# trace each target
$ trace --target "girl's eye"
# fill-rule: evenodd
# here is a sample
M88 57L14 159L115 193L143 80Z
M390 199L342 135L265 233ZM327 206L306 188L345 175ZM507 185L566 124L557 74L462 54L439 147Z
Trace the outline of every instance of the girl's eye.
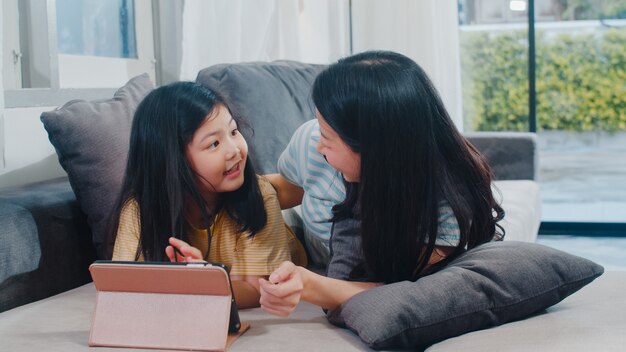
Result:
M238 129L235 128L235 130L234 128L231 132L232 136L235 136L239 133Z
M216 141L212 143L208 146L208 149L212 149L217 147L219 145L219 141Z

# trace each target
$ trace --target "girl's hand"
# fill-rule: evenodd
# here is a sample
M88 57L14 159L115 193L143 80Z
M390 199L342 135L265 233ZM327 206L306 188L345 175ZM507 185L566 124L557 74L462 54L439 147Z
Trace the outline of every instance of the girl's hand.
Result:
M261 298L260 299L261 308L268 312L279 316L286 317L290 315L296 307L300 300L303 291L304 285L302 274L299 267L292 263L287 261L282 263L269 277L269 281L261 278L259 280Z
M169 240L170 245L166 247L165 251L167 256L171 262L204 262L202 254L200 250L181 240L177 239L173 237L170 237Z

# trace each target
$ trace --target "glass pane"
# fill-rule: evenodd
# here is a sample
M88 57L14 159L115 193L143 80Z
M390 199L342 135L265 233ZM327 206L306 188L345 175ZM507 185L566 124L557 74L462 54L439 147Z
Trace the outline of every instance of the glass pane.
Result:
M537 90L537 114L539 134L539 158L543 221L572 222L626 222L626 0L568 1L536 0Z
M56 0L58 47L59 53L66 54L109 57L126 58L137 58L135 34L134 0Z
M529 131L528 90L528 37L526 8L512 7L508 0L459 0L459 33L461 64L461 75L463 98L464 131Z

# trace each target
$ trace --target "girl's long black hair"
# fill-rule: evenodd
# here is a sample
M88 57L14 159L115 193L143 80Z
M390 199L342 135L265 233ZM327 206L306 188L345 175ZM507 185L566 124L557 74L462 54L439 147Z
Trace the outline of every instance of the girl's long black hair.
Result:
M347 198L334 208L334 220L355 216L361 220L362 246L366 269L376 281L389 283L405 280L414 280L439 268L469 248L503 237L504 232L496 223L503 218L504 212L493 196L491 186L493 176L489 166L474 146L461 135L450 118L436 90L423 70L411 59L393 52L365 52L341 60L319 74L313 86L313 100L322 117L338 134L347 145L362 157L359 183L346 183ZM453 210L460 229L460 243L446 259L431 267L426 266L434 250L438 229L438 218L442 200L446 201Z
M140 243L136 256L137 260L142 253L146 261L167 261L165 251L169 237L174 236L188 242L185 206L187 199L194 201L201 211L208 233L211 216L208 212L206 204L197 186L194 173L185 156L185 151L195 132L219 104L226 105L223 99L209 88L193 82L177 82L157 88L147 95L137 108L132 125L127 165L121 191L109 222L107 233L107 249L110 258L117 231L121 211L128 201L135 200L139 206L141 229ZM225 209L231 217L241 225L240 231L249 231L252 236L266 225L267 216L252 161L248 157L244 170L244 183L238 190L220 194L216 210ZM232 114L240 129L245 125L241 118Z

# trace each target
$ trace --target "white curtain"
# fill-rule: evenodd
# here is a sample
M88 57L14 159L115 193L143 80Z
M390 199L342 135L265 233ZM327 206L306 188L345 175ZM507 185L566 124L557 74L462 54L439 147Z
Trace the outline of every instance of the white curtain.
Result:
M198 71L213 64L252 61L270 61L280 59L286 59L312 63L329 63L349 54L349 8L347 0L186 0L184 4L183 17L181 79L194 79Z
M352 1L353 15L353 43L354 53L369 50L393 50L404 54L412 58L426 71L441 95L447 109L457 126L462 130L462 104L461 95L457 0L395 0L391 1L369 0Z
M0 170L5 167L4 146L4 85L3 68L4 70L3 61L3 48L4 44L3 21L3 16L0 15Z

